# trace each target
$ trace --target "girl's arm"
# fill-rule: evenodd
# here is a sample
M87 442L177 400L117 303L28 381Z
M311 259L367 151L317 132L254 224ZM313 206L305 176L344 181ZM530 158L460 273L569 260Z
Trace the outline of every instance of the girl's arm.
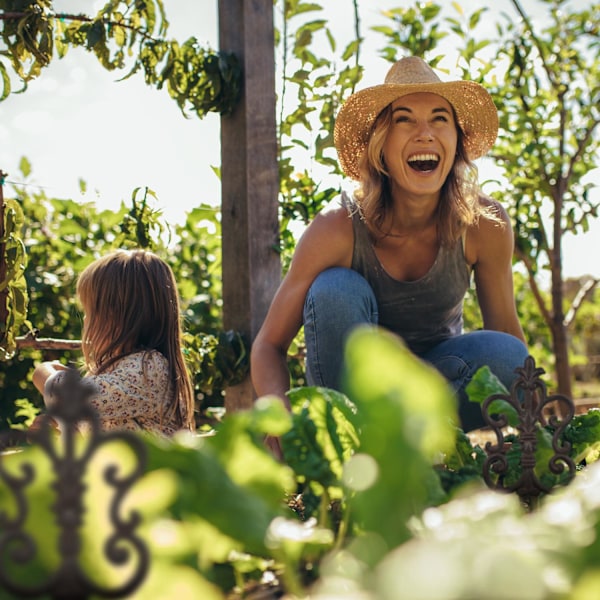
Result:
M69 368L57 361L46 361L39 364L35 368L32 377L32 381L37 390L43 395L45 404L48 405L51 395L49 392L50 388L56 381L59 373L68 369Z

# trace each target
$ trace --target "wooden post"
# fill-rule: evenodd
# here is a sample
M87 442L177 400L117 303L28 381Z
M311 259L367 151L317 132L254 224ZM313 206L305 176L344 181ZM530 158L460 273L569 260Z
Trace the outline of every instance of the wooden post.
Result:
M243 86L241 100L233 114L221 118L221 149L223 296L224 327L244 333L251 342L261 325L281 277L281 265L277 249L279 232L278 213L278 195L279 187L277 154L273 0L219 0L219 35L221 51L235 53L241 62L243 71ZM226 390L225 405L228 411L251 407L253 399L252 387L248 377L244 383Z

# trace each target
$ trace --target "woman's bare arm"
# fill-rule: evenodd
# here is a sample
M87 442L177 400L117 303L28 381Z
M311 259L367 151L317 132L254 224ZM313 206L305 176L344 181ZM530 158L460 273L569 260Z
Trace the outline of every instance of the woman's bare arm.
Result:
M484 217L480 218L478 225L468 236L468 251L473 257L473 266L478 300L485 328L509 333L525 342L525 337L517 313L514 295L512 264L514 245L514 238L510 220L506 212L498 203L494 203L500 221L496 221Z
M286 395L290 385L289 371L287 365L287 352L292 341L302 326L303 310L306 295L310 286L318 274L328 268L336 266L351 267L353 240L352 222L345 208L336 204L316 216L298 242L290 268L274 297L264 322L253 343L251 355L251 378L258 397L273 393L287 404Z

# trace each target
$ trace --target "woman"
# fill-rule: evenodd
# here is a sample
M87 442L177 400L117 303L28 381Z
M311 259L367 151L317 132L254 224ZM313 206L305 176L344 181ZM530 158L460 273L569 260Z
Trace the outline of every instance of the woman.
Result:
M357 92L344 103L335 123L335 142L342 170L360 183L353 197L343 194L341 200L323 210L311 223L299 241L291 266L274 298L263 325L254 341L251 358L252 378L257 395L275 394L284 400L289 384L286 350L303 324L307 350L307 379L310 384L335 388L339 386L345 337L359 323L376 323L400 336L417 356L434 365L451 383L459 396L461 425L467 431L484 425L479 407L467 401L463 389L479 367L486 364L507 386L513 381L515 368L522 365L527 353L514 302L512 272L513 236L508 215L498 203L482 195L476 181L476 170L471 161L486 154L496 140L498 125L497 111L489 94L477 83L465 81L442 82L422 58L407 57L392 65L384 84ZM462 303L473 274L485 330L462 334Z
M99 416L102 429L141 430L167 435L181 429L194 430L194 405L192 385L185 365L182 349L179 300L174 275L168 264L151 252L140 250L118 250L96 260L86 267L78 277L77 292L84 314L82 347L86 371L84 381L90 383L97 392L89 399ZM43 362L34 369L33 381L47 403L51 400L49 392L65 367L56 362Z

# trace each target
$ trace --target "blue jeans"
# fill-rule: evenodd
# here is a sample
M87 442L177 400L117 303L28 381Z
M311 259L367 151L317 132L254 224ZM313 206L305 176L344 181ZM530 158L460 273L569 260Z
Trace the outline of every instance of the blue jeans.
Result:
M304 308L304 330L306 346L306 372L308 384L339 389L344 345L351 330L359 324L378 324L378 311L376 299L368 282L357 272L344 268L331 268L318 275L308 292ZM459 416L462 428L467 431L481 427L485 424L478 404L468 401L465 388L477 370L486 364L508 389L516 377L515 369L522 366L529 352L522 341L511 335L501 332L484 330L458 335L442 342L418 356L435 367L449 382L456 393L459 401Z

